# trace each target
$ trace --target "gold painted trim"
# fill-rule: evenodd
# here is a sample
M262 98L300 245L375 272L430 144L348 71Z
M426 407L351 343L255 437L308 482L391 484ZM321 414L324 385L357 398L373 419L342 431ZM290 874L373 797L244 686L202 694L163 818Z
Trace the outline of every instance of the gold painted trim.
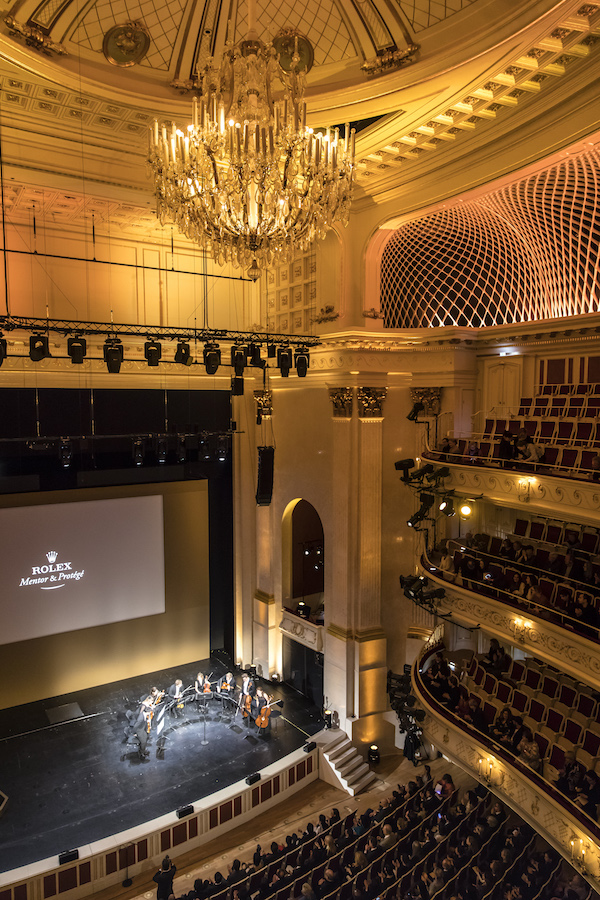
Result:
M267 605L271 605L275 603L274 595L266 593L259 589L256 589L254 595L254 599L258 601Z
M344 629L333 624L330 624L325 631L337 639L344 641L353 641L360 643L375 640L387 640L386 634L382 629L376 628L355 632L350 629Z

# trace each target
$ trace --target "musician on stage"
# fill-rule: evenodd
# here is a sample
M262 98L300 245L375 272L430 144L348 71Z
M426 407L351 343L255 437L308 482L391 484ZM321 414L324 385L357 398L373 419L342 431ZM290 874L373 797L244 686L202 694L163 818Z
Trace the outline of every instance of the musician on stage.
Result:
M226 675L220 678L217 685L217 691L220 693L228 693L231 697L237 688L236 680L231 672L227 672Z
M147 732L150 732L155 711L164 698L164 691L160 691L155 685L151 690L150 694L143 697L141 701L141 705L136 726L143 720L146 724Z
M184 691L182 679L176 679L174 683L169 688L168 694L170 699L172 702L170 708L172 715L176 717L185 717L184 707L183 694Z
M271 699L267 693L258 687L253 703L253 717L258 729L266 732L270 732L270 717L269 719L270 710L269 706Z
M248 673L244 672L242 678L241 692L239 702L243 717L248 727L249 727L252 716L252 702L256 693L256 689L254 683Z

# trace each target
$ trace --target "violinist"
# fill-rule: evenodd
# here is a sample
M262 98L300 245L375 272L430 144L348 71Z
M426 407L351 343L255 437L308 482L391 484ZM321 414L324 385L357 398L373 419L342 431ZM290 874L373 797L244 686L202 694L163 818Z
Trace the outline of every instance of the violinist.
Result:
M227 672L226 675L220 678L217 685L217 691L220 693L226 693L232 696L237 687L235 679L231 672Z
M164 697L164 691L159 691L158 687L152 687L150 694L142 698L140 713L138 719L141 717L145 721L147 733L150 733L152 722L156 708L162 701Z
M174 683L170 687L168 692L169 698L173 701L171 705L171 714L177 717L184 717L184 704L183 695L184 691L182 679L176 679Z

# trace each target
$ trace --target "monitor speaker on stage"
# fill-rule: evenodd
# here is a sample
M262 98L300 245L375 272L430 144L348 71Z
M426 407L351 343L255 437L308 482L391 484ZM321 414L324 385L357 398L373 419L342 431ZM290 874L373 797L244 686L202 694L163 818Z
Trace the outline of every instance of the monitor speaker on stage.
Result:
M261 777L260 773L254 773L248 776L247 776L245 780L248 785L251 785L255 783L261 779Z
M178 819L191 815L194 811L194 808L192 804L176 809L176 815Z
M316 749L317 745L316 742L312 741L313 742L307 742L303 747L303 749L305 753L309 753Z
M273 485L274 457L274 447L258 447L258 473L257 480L256 501L257 505L262 506L270 505L272 497Z
M79 853L77 849L66 851L59 854L58 861L59 859L59 865L63 865L77 860L79 859Z

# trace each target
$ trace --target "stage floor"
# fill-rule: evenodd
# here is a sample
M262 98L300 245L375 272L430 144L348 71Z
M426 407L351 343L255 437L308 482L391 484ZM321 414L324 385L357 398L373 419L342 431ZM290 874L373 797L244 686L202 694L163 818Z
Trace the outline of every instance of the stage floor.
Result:
M154 728L148 748L151 757L143 762L136 753L126 753L127 710L138 711L140 697L154 685L167 688L179 676L185 685L192 684L198 671L213 671L215 678L225 673L222 664L202 659L179 667L0 711L0 788L9 795L9 803L0 822L0 871L7 871L117 833L205 797L261 769L298 748L322 727L321 713L304 696L284 684L263 683L268 692L284 702L280 717L273 721L269 735L258 735L254 725L248 730L240 714L229 722L221 721L221 702L210 701L205 723L195 704L187 704L184 719L165 718L165 755L158 751ZM50 724L62 715L81 716L59 724Z

